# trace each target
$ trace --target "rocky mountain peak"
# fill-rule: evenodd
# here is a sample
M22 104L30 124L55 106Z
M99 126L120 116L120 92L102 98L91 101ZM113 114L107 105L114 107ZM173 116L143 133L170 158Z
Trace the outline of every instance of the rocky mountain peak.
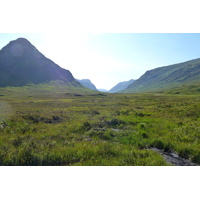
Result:
M10 42L4 47L0 51L0 86L21 86L26 84L31 83L37 84L42 82L59 80L65 83L75 80L70 71L62 68L46 57L35 48L27 39L23 38L19 38Z

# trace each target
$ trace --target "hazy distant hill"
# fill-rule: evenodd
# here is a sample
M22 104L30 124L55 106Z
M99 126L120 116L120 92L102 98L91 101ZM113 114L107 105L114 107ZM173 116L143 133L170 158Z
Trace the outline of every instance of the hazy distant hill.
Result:
M45 82L54 81L59 81L63 83L71 83L75 82L76 87L81 84L77 84L73 76L70 71L62 68L46 57L41 53L26 39L22 38L18 38L17 40L12 41L0 50L0 87L9 86L22 86L30 83L37 84Z
M98 89L98 91L103 92L108 92L108 90L104 89Z
M121 82L114 86L114 87L107 92L111 93L114 93L125 89L136 80L130 79L132 80Z
M128 86L128 88L119 92L126 93L149 92L155 91L159 91L176 87L182 87L183 85L200 84L200 59L195 59L185 62L181 63L163 67L161 67L148 71L137 80L135 82Z
M94 84L88 79L83 79L81 80L75 79L84 86L88 88L93 90L97 90Z

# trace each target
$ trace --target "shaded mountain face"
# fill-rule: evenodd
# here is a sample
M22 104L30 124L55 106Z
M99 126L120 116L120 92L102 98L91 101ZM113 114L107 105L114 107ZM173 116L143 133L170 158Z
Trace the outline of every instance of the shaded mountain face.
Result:
M76 79L76 81L77 81L83 85L84 86L88 88L93 90L97 90L94 84L88 79L84 79L80 80Z
M130 79L132 80L121 82L114 86L114 87L107 92L111 93L114 93L125 89L136 80Z
M200 84L200 59L195 59L185 62L181 63L163 67L158 68L148 71L137 80L133 83L127 87L127 89L119 92L122 93L130 93L145 92L149 92L160 91L176 87L180 87L184 85L184 84L188 85L193 84Z
M41 53L27 40L23 38L19 38L16 40L12 41L7 45L0 50L0 87L9 86L22 86L31 83L37 84L39 83L58 80L64 82L64 83L71 82L75 80L73 76L70 71L62 68L46 57Z

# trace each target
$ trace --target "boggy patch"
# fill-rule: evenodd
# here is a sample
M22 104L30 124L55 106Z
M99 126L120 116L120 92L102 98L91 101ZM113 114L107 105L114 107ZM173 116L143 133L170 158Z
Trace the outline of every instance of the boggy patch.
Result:
M32 115L28 114L26 115L25 115L22 117L23 119L31 121L33 123L41 123L39 122L44 123L51 123L49 124L55 123L53 124L57 123L60 123L64 121L64 119L60 116L58 116L54 115L48 118L49 117L43 117L39 115Z
M125 123L125 121L117 119L118 118L114 118L108 121L106 121L107 126L109 127L113 127L113 128L117 127L122 124L124 125Z
M153 147L149 149L152 150L159 153L159 154L163 156L163 157L166 161L167 162L170 164L177 166L196 166L196 164L192 162L191 162L187 159L180 157L174 152L165 152L162 150L158 149L154 147L153 149Z

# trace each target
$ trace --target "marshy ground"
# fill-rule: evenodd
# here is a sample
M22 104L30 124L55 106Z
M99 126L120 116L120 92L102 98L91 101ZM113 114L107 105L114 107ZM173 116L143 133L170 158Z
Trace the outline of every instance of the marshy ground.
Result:
M156 94L118 94L96 93L92 94L59 92L61 93L20 93L2 89L0 97L0 106L1 110L0 123L0 165L23 165L27 166L32 165L43 165L47 166L66 165L103 166L156 166L173 165L173 163L168 162L164 156L157 151L153 151L150 149L155 148L167 154L174 153L180 158L186 159L196 165L200 165L200 96L196 95L178 95Z

